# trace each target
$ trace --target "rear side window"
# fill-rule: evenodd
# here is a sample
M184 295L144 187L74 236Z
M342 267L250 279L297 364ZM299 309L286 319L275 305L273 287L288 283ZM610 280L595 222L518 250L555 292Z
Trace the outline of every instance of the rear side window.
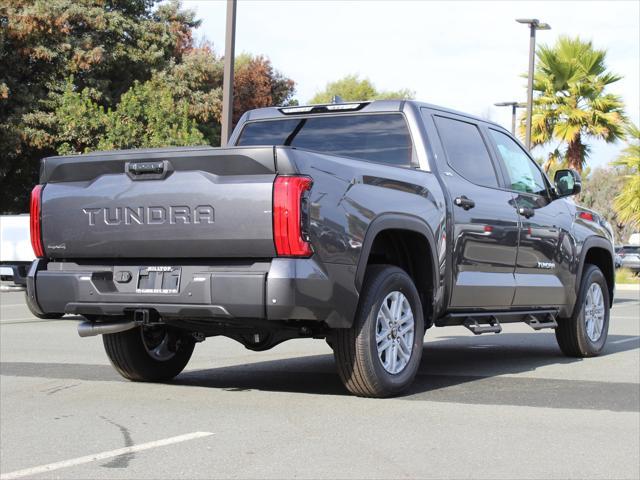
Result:
M400 114L321 116L302 119L290 119L249 122L244 128L237 143L238 146L262 145L287 145L330 154L361 159L396 166L410 166L412 157L412 141L404 117Z
M497 188L498 184L493 164L486 146L476 125L444 117L436 116L434 118L449 164L455 171L468 180L479 185Z

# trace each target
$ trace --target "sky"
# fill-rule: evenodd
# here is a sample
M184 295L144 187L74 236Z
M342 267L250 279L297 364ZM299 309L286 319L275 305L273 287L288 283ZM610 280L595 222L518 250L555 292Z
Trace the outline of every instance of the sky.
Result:
M489 119L511 129L511 108L493 106L497 101L526 101L526 79L520 76L528 69L529 27L516 22L515 18L537 18L551 25L551 30L537 32L537 43L553 44L559 35L580 36L607 50L607 63L610 70L625 77L609 87L611 92L621 95L626 104L628 117L640 125L640 1L423 1L239 0L237 12L236 53L262 54L270 58L275 68L296 82L296 97L302 105L330 82L351 73L370 79L379 90L396 90L404 87L416 92L416 99L466 112ZM224 53L226 1L220 0L185 0L183 6L195 10L202 23L197 35L210 41L219 55ZM617 156L624 143L608 145L600 141L591 141L592 152L588 164L593 167L605 165ZM534 156L544 155L541 149L535 149Z

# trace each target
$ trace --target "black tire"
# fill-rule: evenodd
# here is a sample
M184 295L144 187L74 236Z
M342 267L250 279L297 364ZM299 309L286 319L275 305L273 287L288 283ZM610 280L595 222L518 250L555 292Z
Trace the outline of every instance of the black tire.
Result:
M28 308L32 315L40 319L59 319L63 317L65 313L43 313L38 311L31 302L27 293L25 293L25 300Z
M400 394L410 386L414 379L419 367L422 353L424 330L424 321L422 308L418 293L412 280L404 270L391 265L371 265L367 269L359 304L352 328L335 330L334 355L340 377L346 388L353 394L364 397L387 397ZM411 354L403 371L393 374L386 370L379 355L376 341L377 319L383 302L394 290L402 293L408 301L414 317L414 331Z
M114 334L103 334L104 347L112 365L123 377L133 381L158 382L170 380L179 374L185 367L190 359L194 349L195 342L193 338L177 330L167 328L168 327L152 327L161 330L168 337L169 350L174 354L169 358L161 360L151 355L150 348L143 339L143 335L154 334L159 330L150 331L146 326L144 333L141 327Z
M600 269L596 265L586 264L584 269L577 301L573 314L570 318L558 319L558 326L555 333L559 347L566 356L579 358L596 356L600 354L606 343L608 332L610 309L610 301L609 292L606 280ZM594 282L598 285L602 293L604 306L604 321L599 338L595 341L589 337L585 320L585 310L588 292Z

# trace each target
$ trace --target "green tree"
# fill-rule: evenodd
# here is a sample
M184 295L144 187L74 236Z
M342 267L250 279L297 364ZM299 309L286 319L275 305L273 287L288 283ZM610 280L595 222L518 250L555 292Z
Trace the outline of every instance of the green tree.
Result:
M608 71L606 65L606 51L594 48L590 41L584 41L579 38L560 37L555 45L551 47L543 45L538 48L536 69L534 77L534 90L539 93L535 99L532 115L532 142L534 146L557 142L549 157L548 164L565 161L570 168L582 171L589 153L588 139L599 139L608 142L614 142L624 137L625 118L623 101L619 96L606 91L608 86L618 81L621 77ZM521 132L525 125L521 122Z
M88 99L106 108L112 108L135 81L147 81L154 71L163 69L173 60L180 61L183 54L192 47L191 36L193 28L198 25L193 13L182 9L177 1L163 3L155 9L153 0L13 0L1 2L0 9L0 187L2 193L0 211L26 211L29 190L37 181L40 157L56 153L58 141L45 126L53 121L51 113L60 107L59 101L72 77L75 90L85 94L84 103ZM80 105L75 105L71 110L81 111Z
M615 198L614 202L614 206L617 211L620 220L636 227L640 226L640 129L631 123L627 128L628 138L629 144L612 164L621 168L625 175L625 180L619 193Z
M200 48L184 54L182 63L171 62L165 70L154 72L150 80L136 83L122 95L119 102L113 107L105 108L99 102L99 93L87 87L80 90L74 85L73 78L69 79L62 92L50 91L48 103L55 106L51 112L40 112L24 115L27 130L32 137L42 136L41 142L51 142L57 154L83 153L99 149L115 149L194 144L217 144L219 140L219 120L221 109L221 86L222 70L221 63L208 48Z
M178 0L159 3L154 0L15 0L0 7L0 187L0 212L23 212L27 210L29 192L37 179L40 158L50 155L87 152L98 149L200 144L219 145L222 89L223 61L207 43L194 47L191 34L199 22L191 11L183 10ZM267 58L247 55L240 58L234 86L238 93L234 110L234 119L252 107L292 103L296 84L275 69Z
M309 102L309 104L315 104L330 103L334 96L338 96L346 101L369 100L398 99L410 99L415 96L415 92L407 89L403 89L396 91L378 91L368 78L361 79L356 75L347 75L341 79L328 83L323 91L317 93Z
M243 113L251 109L279 105L287 106L298 103L292 98L295 90L295 82L278 72L272 65L270 60L262 55L254 56L244 53L235 59L234 86L234 109L233 120L234 126Z
M119 103L114 108L104 108L98 102L100 94L87 87L78 91L71 77L61 93L51 92L49 103L57 105L52 112L25 115L30 135L42 137L41 142L54 142L57 154L85 153L94 150L209 144L218 146L220 137L222 62L207 45L185 53L180 63L171 62L165 70L154 72L149 81L137 82L121 96ZM295 83L275 70L266 57L244 54L238 58L239 67L234 82L234 118L238 119L245 110L290 102Z
M616 243L622 243L634 230L633 225L620 216L612 200L622 189L626 179L623 171L615 168L605 168L599 167L590 172L586 171L583 176L582 193L576 198L576 202L601 214L611 225L613 229Z
M189 104L184 101L177 101L168 85L156 80L152 80L141 84L137 83L123 95L116 109L107 112L105 120L106 127L104 137L100 139L97 149L102 150L122 149L146 147L160 147L169 145L180 146L206 144L204 136L198 129L197 124L189 114Z

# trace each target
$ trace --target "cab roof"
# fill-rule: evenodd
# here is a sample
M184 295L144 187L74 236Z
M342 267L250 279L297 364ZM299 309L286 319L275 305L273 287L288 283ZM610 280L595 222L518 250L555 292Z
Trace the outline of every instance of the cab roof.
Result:
M245 113L241 121L245 122L250 121L300 116L319 115L330 113L353 113L358 112L367 113L390 112L400 112L409 106L417 108L423 107L428 109L457 115L481 122L493 125L500 128L505 128L494 122L467 113L444 107L414 100L374 100L372 101L352 101L340 103L279 107L269 107L252 110Z

